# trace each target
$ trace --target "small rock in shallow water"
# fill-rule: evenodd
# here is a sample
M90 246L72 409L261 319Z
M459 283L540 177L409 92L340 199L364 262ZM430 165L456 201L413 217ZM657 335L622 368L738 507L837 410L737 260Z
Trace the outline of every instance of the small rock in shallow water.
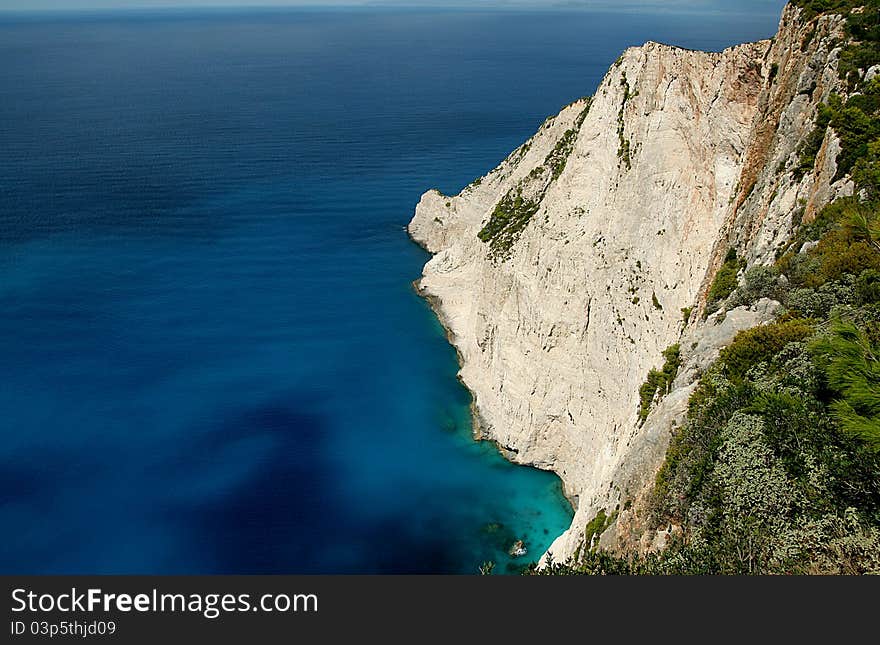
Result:
M523 541L521 540L516 540L512 545L508 551L509 555L513 557L519 557L523 556L527 554L527 550Z

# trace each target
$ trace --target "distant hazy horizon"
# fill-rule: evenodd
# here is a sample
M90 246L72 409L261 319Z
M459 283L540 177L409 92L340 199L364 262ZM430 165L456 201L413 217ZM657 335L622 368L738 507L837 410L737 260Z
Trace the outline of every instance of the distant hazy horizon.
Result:
M208 8L322 8L380 8L385 7L420 8L491 9L552 9L680 13L751 13L772 14L780 12L787 0L744 0L734 3L718 0L431 0L424 2L413 0L0 0L0 11L71 11L82 10Z

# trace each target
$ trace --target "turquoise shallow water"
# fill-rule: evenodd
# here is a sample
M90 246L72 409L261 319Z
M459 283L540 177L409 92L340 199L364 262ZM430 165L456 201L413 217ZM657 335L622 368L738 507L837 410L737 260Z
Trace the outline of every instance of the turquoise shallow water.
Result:
M642 18L605 15L351 11L80 14L9 16L0 20L0 326L0 531L0 571L45 573L472 572L488 558L513 573L540 554L569 523L571 513L554 475L511 465L490 445L472 442L467 394L457 382L455 356L433 314L410 287L428 256L407 239L404 228L422 191L433 186L451 193L487 171L563 104L590 91L625 46L652 38L711 48L772 33L774 18ZM513 561L505 551L516 538L525 539L530 555Z

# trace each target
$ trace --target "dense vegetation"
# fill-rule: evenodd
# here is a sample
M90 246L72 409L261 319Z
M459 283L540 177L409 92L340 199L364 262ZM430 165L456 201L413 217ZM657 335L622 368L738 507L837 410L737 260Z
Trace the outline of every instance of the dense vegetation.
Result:
M674 435L652 495L650 513L652 526L681 525L684 531L663 553L640 557L621 558L585 545L571 562L551 566L548 572L596 574L671 573L693 574L796 573L880 573L880 271L866 268L857 278L845 273L817 286L771 287L793 307L795 302L808 303L815 318L791 308L774 323L741 332L703 376L691 398L685 423ZM848 231L854 245L859 235L839 220L831 232ZM604 510L596 524L606 525Z
M525 198L522 193L522 186L510 191L499 201L485 226L481 230L478 234L479 239L490 244L491 252L496 255L506 254L540 206L540 200Z
M645 512L649 527L681 526L665 551L642 556L623 557L595 548L597 528L609 525L605 509L591 525L591 538L569 563L552 563L538 574L627 574L880 573L880 80L865 80L865 70L878 62L879 3L823 0L795 0L812 17L821 12L865 6L864 12L847 13L848 42L841 57L841 75L851 88L847 99L833 96L821 110L816 129L800 152L802 172L810 170L828 127L840 137L839 176L849 175L856 184L856 196L839 199L825 208L813 222L802 223L773 266L756 266L745 271L735 253L729 254L715 279L707 298L713 308L730 308L770 296L784 305L773 323L741 332L700 379L690 401L683 426L675 431ZM642 389L640 415L643 420L666 381L662 371L652 370Z

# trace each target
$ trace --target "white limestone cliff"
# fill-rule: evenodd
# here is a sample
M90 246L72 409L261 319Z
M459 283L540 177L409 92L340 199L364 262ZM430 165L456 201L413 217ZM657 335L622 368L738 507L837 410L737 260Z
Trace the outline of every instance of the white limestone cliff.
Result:
M582 541L583 528L597 512L638 495L652 480L699 371L737 331L769 320L773 302L703 320L695 312L683 339L682 308L700 307L713 274L731 243L753 262L766 262L789 233L794 217L813 212L847 184L830 185L834 154L827 154L815 173L795 181L796 148L811 129L817 106L835 88L833 37L840 23L823 17L810 26L801 23L796 9L788 8L775 41L746 44L717 53L694 52L655 43L627 50L601 83L594 97L567 106L494 170L452 198L431 190L422 197L409 228L410 235L433 254L417 284L420 292L432 302L460 356L462 381L474 397L475 432L496 442L510 460L557 472L576 510L571 528L549 548L557 560L568 558ZM641 426L638 422L638 390L650 368L662 365L661 351L680 340L685 362L672 392ZM505 223L493 214L498 204L513 218ZM817 29L805 45L805 29ZM826 140L822 155L837 144Z

